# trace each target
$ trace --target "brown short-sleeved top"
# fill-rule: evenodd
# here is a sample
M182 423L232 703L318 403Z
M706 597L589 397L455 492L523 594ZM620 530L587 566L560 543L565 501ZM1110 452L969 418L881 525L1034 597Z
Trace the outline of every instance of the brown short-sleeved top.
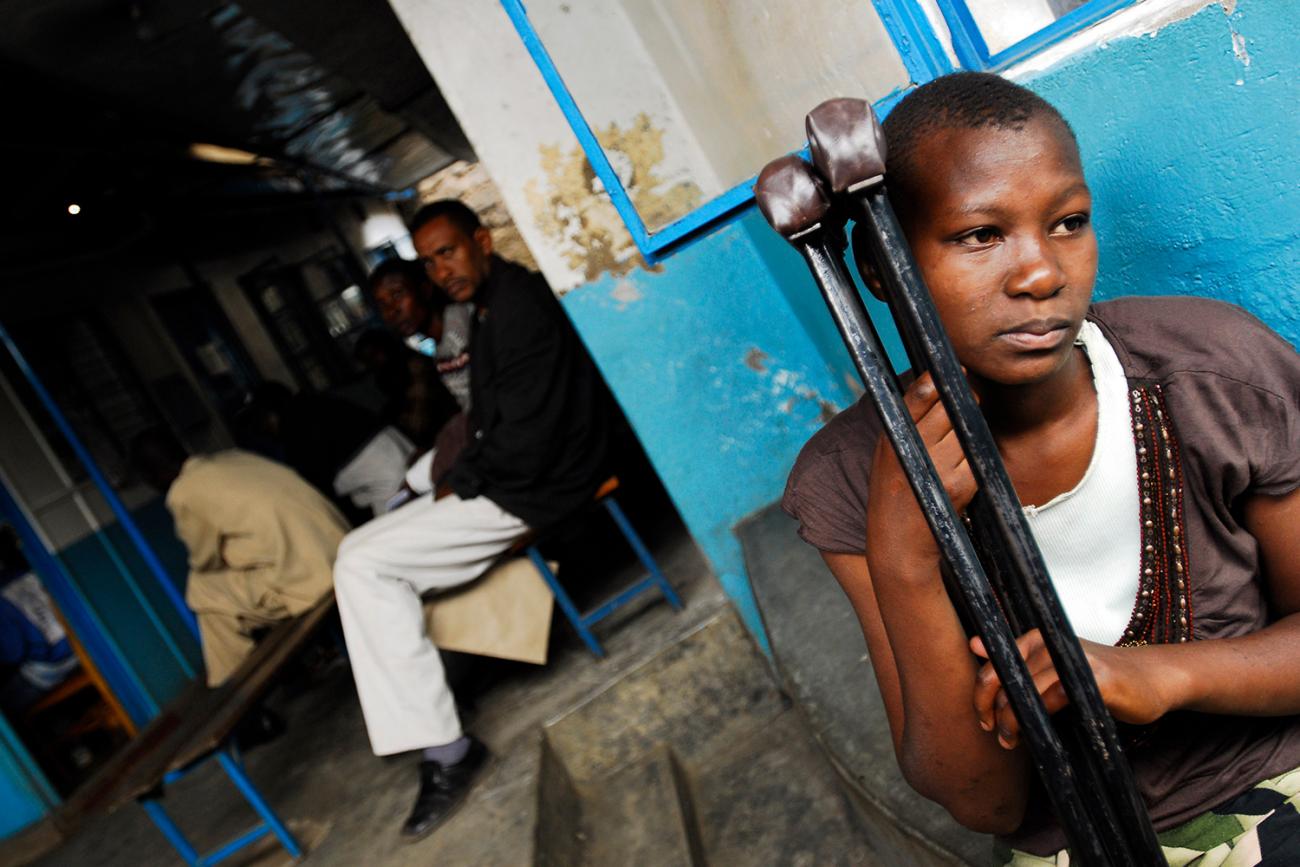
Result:
M1131 383L1159 384L1181 452L1195 639L1230 637L1256 631L1269 622L1256 542L1241 524L1239 506L1246 495L1281 495L1300 488L1300 357L1292 346L1243 310L1221 302L1190 298L1126 298L1095 304L1088 313L1113 346ZM1173 827L1248 789L1254 783L1300 765L1300 717L1262 719L1175 712L1160 722L1151 738L1130 750L1130 759L1158 830ZM801 538L824 552L863 553L870 463L882 423L866 398L835 417L804 446L788 479L782 507L798 521ZM1036 854L1048 854L1064 846L1064 837L1049 816L1033 813L1009 843Z

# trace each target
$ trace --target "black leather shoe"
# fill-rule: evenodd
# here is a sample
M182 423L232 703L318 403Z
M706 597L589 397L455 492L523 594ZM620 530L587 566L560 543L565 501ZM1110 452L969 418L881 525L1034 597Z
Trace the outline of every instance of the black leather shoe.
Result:
M413 810L401 829L401 835L408 842L414 842L425 837L451 816L464 800L479 772L486 763L489 754L485 745L471 735L469 750L461 762L446 766L434 761L425 760L420 763L420 788Z

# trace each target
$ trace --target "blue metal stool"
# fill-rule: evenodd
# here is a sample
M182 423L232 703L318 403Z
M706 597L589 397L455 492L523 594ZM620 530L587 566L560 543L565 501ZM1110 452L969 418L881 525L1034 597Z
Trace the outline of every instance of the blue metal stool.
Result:
M290 856L296 860L302 857L304 851L284 822L277 816L245 773L241 756L232 743L224 745L193 764L167 774L158 792L138 799L140 805L186 863L192 867L207 867L218 863L269 834L274 834ZM162 806L163 787L178 780L214 756L253 809L264 821L205 855L200 855Z
M592 625L608 616L644 592L658 588L674 610L682 610L683 604L615 499L612 493L620 487L618 477L610 477L596 492L594 502L603 506L635 553L650 574L588 612L582 614L538 550L539 538L534 536L527 537L515 546L515 551L526 545L526 553L550 588L559 606L589 650L600 659L604 657L603 648L590 629Z

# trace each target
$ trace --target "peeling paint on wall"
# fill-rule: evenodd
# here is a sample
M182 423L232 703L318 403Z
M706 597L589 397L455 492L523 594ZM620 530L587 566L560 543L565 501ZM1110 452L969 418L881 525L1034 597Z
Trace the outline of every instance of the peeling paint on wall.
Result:
M806 384L804 375L796 371L780 367L772 369L772 356L757 347L752 347L744 354L743 363L746 368L758 374L767 384L767 392L776 402L777 413L792 417L803 403L817 406L816 416L808 416L807 412L797 414L801 417L807 417L810 429L815 430L826 423L840 411L839 405L825 398L815 389Z
M1244 67L1249 68L1251 62L1251 58L1247 49L1245 37L1234 30L1232 33L1232 41L1234 54Z
M621 280L611 292L611 296L617 303L617 309L621 312L626 310L630 305L642 300L644 296L636 284L628 280Z
M538 228L560 249L568 265L590 281L606 273L619 278L639 267L656 271L641 256L612 203L579 145L566 149L553 145L544 145L539 149L545 180L531 179L524 189ZM693 182L683 181L667 186L656 170L664 162L663 130L654 127L648 115L640 113L626 130L613 123L595 133L643 221L650 226L664 225L694 209L702 199L701 191Z
M1238 31L1234 23L1233 19L1237 4L1236 0L1224 0L1221 4L1228 24L1233 54L1244 70L1248 70L1251 65L1252 59L1248 49L1246 37ZM1236 86L1245 86L1244 73L1235 80Z
M746 354L744 360L745 365L756 372L763 373L767 371L767 363L770 359L769 355L756 347L752 347Z

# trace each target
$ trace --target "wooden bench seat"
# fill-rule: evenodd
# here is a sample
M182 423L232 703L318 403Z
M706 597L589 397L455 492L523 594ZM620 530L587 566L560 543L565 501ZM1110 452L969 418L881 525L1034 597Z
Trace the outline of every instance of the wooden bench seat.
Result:
M275 626L227 682L213 689L198 681L191 685L72 795L63 810L79 815L110 812L133 800L141 803L188 863L204 861L189 846L160 808L164 785L215 754L252 806L266 819L266 827L245 835L244 845L269 832L274 832L295 858L300 851L293 839L260 799L245 775L229 744L236 727L272 687L283 668L307 643L336 608L332 592L301 616Z

